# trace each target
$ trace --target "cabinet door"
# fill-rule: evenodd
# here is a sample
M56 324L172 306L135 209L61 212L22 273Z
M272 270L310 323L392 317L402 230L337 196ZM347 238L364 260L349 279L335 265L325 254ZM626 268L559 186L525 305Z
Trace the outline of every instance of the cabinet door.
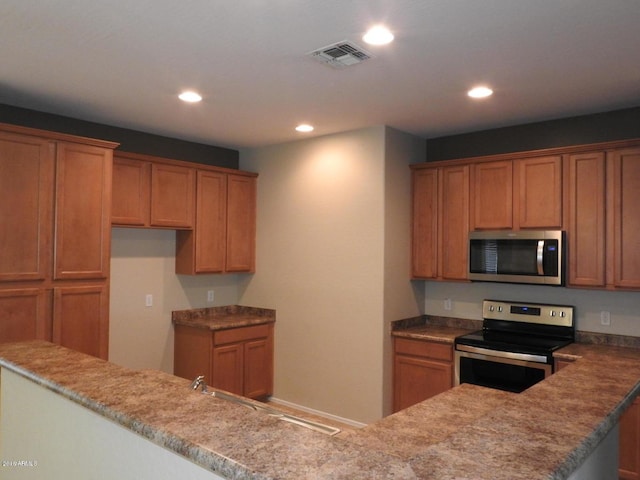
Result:
M439 245L438 249L440 266L439 270L441 278L445 279L466 280L468 267L469 200L469 165L446 167L441 168L439 195Z
M174 332L174 369L173 374L186 379L193 380L198 376L203 375L207 385L212 384L211 367L212 335L211 331L207 329L193 328L182 325L175 325Z
M153 163L151 177L151 205L150 222L151 226L179 228L193 228L194 218L194 203L195 199L194 192L195 170L191 168Z
M396 355L394 363L394 411L398 411L403 409L450 389L452 385L452 365L423 358L400 355Z
M437 278L437 251L438 243L437 239L438 231L437 227L438 211L438 169L433 167L428 169L415 169L412 173L412 257L411 274L413 278Z
M111 200L112 151L108 149L74 143L59 143L57 148L56 169L55 243L55 252L54 279L74 279L107 278L109 266L111 226L110 222Z
M54 157L54 145L46 140L29 136L0 132L0 216L2 224L0 230L0 281L43 280L49 273L52 227Z
M640 288L640 215L638 211L640 204L640 148L634 148L615 151L612 156L613 166L613 220L614 286L628 288Z
M605 219L606 199L605 195L606 169L605 156L603 152L588 153L568 156L569 168L569 178L568 182L569 198L569 223L567 235L569 247L568 252L568 284L578 286L604 287L606 282L605 273Z
M108 287L104 285L96 285L94 286L62 287L54 288L53 327L53 341L65 347L102 358L106 360L108 356Z
M27 288L23 289L16 289L0 290L0 342L13 342L38 339L51 341L50 300L50 291L36 288Z
M619 478L627 480L636 480L640 479L640 402L637 398L634 402L620 418L619 443Z
M516 206L518 224L514 227L521 228L555 228L559 229L563 227L562 216L562 156L549 156L515 160L515 185L514 206Z
M112 201L112 224L117 225L142 226L148 226L150 221L149 217L150 203L150 172L151 166L149 162L119 158L115 156L113 162Z
M257 182L255 177L251 177L229 174L227 178L227 223L226 256L225 271L230 272L255 272L256 205L256 188Z
M240 395L244 394L243 384L244 362L244 344L241 342L219 346L215 346L213 350L211 372L212 370L212 386L216 388Z
M272 393L273 364L272 344L270 338L263 338L250 341L245 344L244 373L244 395L251 398L261 398L266 397Z
M227 181L225 174L206 171L197 171L197 198L196 211L197 218L195 232L195 273L219 273L224 271L225 265L227 202Z
M511 229L513 225L513 162L509 160L474 164L472 168L471 199L471 211L472 229Z

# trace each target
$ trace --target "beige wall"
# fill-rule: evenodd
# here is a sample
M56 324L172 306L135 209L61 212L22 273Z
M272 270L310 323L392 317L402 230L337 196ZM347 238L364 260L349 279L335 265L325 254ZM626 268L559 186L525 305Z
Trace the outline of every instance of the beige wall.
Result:
M236 304L238 275L212 275L196 276L176 275L174 267L175 259L175 231L169 230L114 228L112 232L110 311L110 332L109 361L134 369L151 368L173 373L173 328L171 322L171 311L181 309ZM153 306L145 307L146 294L153 294ZM214 303L207 302L207 290L214 290Z
M241 168L259 172L257 250L257 273L241 282L239 296L243 304L277 309L275 357L275 398L353 420L366 423L380 418L385 407L383 398L389 381L388 361L389 341L386 315L396 314L398 319L418 309L406 274L398 285L395 268L390 279L386 278L386 255L390 249L396 257L408 258L408 229L401 227L386 237L386 228L408 223L409 187L407 165L417 159L401 155L402 135L393 136L397 141L397 155L385 156L386 127L374 127L361 130L241 152ZM389 171L395 173L387 180L384 175ZM388 206L386 201L392 196L395 202ZM400 244L391 250L386 243ZM389 161L397 163L397 167L386 166Z

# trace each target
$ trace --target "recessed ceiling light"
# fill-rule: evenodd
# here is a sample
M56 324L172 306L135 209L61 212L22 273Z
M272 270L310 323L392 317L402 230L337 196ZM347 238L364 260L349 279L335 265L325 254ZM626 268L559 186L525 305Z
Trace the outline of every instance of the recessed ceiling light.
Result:
M306 133L310 132L314 130L314 127L308 124L300 124L294 129L299 132Z
M192 103L196 103L201 101L202 100L202 96L196 92L194 91L183 91L179 96L180 99L185 102Z
M373 45L384 45L389 43L394 40L394 36L385 26L378 25L369 29L362 38L366 43Z
M469 97L476 98L485 98L490 96L493 94L493 90L485 86L477 86L468 91L467 94Z

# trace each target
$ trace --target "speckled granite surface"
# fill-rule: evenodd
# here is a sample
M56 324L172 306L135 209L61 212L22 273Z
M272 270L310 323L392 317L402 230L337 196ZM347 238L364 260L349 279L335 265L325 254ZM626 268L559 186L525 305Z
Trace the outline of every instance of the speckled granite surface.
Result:
M188 381L155 371L134 371L44 342L0 345L0 364L116 422L220 475L235 479L428 479L521 480L566 479L614 425L640 389L640 349L596 345L573 345L558 353L572 356L574 363L518 395L467 385L458 387L352 433L331 437L286 423L253 410L188 390Z
M453 344L454 340L457 336L463 335L482 328L482 321L441 317L426 316L422 316L404 319L392 322L391 327L391 332L392 336L409 338Z
M177 325L181 325L212 330L218 330L256 325L275 322L276 316L276 310L244 306L233 305L229 306L225 306L175 311L172 312L172 322Z
M369 451L355 444L278 420L261 412L190 390L189 381L156 371L134 371L45 342L0 345L0 365L9 368L43 386L110 419L159 445L186 457L203 467L231 479L351 479L355 478L390 479L416 479L411 467L396 457L380 451Z

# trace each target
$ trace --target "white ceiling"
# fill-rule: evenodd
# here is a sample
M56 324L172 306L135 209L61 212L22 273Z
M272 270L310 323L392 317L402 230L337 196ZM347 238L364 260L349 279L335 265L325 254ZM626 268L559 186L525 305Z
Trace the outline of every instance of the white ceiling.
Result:
M482 129L623 108L640 105L640 0L85 0L1 0L0 5L0 102L107 124L199 142L236 148L262 146L301 138L293 129L300 121L314 124L319 135L384 124L427 138ZM373 54L374 58L339 71L314 61L304 54L342 40L354 41ZM397 40L385 47L367 47L360 39L365 30L375 23L385 23L394 33ZM471 101L464 92L477 83L491 84L496 94L490 99ZM184 88L198 89L205 98L199 105L182 104L175 96Z

